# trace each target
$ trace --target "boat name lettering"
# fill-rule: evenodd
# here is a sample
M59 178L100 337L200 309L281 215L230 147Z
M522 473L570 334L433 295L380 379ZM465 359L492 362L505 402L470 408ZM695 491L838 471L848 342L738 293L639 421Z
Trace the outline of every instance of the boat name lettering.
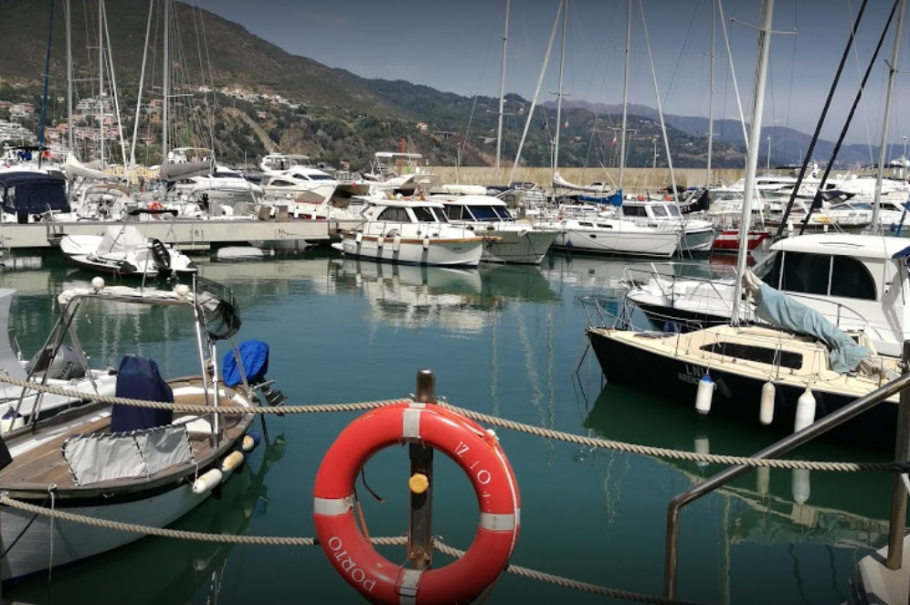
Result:
M700 367L687 364L685 366L685 372L681 372L677 375L679 380L690 384L697 385L701 378L703 371Z
M335 559L340 562L340 567L357 583L362 585L367 592L372 592L376 582L375 580L367 580L367 575L365 571L357 567L356 563L343 548L343 542L339 537L333 536L328 541L328 546L334 553Z

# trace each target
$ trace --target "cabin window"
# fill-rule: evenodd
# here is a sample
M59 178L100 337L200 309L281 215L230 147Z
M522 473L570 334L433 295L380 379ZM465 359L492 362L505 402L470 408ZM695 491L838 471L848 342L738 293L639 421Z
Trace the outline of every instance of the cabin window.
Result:
M432 208L419 206L412 208L417 221L420 222L430 222L434 223L438 221L437 220L431 209Z
M668 216L667 208L663 206L659 206L655 205L656 206L652 206L652 212L655 217L664 217Z
M506 207L498 206L500 207L494 207L494 209L499 216L501 220L506 221L514 221L513 217Z
M675 205L668 205L666 208L668 212L669 215L675 217L679 217L681 216L679 208Z
M612 225L608 224L599 224L597 225L599 228L606 229L612 229L613 227Z
M445 213L450 220L462 220L464 217L463 213L464 211L464 207L459 205L447 205L445 209Z
M499 221L499 217L493 207L489 206L471 206L467 209L473 216L475 220L483 222L494 222Z
M776 255L773 269L765 279L766 283L787 292L833 296L866 300L877 300L877 289L874 278L862 262L853 257L791 252Z
M380 214L377 220L383 221L403 223L409 223L410 219L405 208L395 207L386 207Z
M447 223L449 222L444 209L442 208L434 208L429 210L436 216L437 222L442 223Z
M291 182L279 179L278 179L271 181L270 186L281 187L288 187L294 185Z
M739 359L796 370L800 369L804 363L802 354L793 352L747 344L718 341L702 346L700 350Z
M647 217L646 209L643 207L633 207L627 206L623 208L623 215L629 217Z
M584 221L579 221L579 226L586 227L594 227L594 224L590 222Z

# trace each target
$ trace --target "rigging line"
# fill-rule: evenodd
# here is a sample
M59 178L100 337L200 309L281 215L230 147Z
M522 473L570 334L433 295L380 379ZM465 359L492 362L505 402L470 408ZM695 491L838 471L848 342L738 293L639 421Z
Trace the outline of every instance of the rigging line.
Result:
M869 155L869 165L874 164L874 160L872 146L871 134L868 111L864 98L861 102L862 106L862 112L865 129L867 148ZM861 68L859 60L857 45L855 43L855 34L851 29L851 36L854 40L853 54L857 75L861 74ZM852 23L854 19L851 0L846 0L848 15L849 19L848 23Z
M702 0L698 0L694 9L683 41L682 50L679 54L671 76L669 85L664 96L663 105L667 105L675 83L676 78L678 74L680 65L685 55L689 43L689 39L694 25L695 18L701 5Z
M728 31L724 15L722 0L717 0L717 4L719 20L725 43L729 66L729 77L728 81L732 81L739 114L746 152L748 155L749 143L749 139L746 127L745 116L736 78Z
M459 168L460 168L470 135L470 131L473 121L482 85L483 78L489 61L490 51L494 38L488 38L488 43L482 67L478 76L477 88L475 89L478 91L474 96L464 139L461 144L456 146L460 151L456 157L456 182L458 182Z
M209 100L209 93L204 91L206 82L205 77L205 66L203 61L202 42L199 23L202 19L201 12L195 1L190 4L190 9L193 15L193 22L196 35L196 40L197 52L199 63L200 78L203 86L203 93L204 105L207 109L208 123L209 142L214 154L214 118Z
M786 127L790 128L790 121L792 105L795 69L790 69L790 78L785 123ZM799 35L798 34L793 36L793 50L791 62L791 65L796 65L797 51L797 46L799 39ZM793 2L794 16L794 31L798 33L798 12L797 3Z

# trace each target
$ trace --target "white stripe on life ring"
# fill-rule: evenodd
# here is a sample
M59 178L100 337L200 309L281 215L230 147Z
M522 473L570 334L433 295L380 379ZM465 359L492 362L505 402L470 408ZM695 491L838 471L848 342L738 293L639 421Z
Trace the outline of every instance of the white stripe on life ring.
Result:
M400 583L397 587L400 595L400 605L415 605L417 592L421 578L424 570L403 569L400 578Z
M490 531L513 531L515 527L516 523L515 515L511 514L500 514L486 513L482 512L480 516L480 527Z
M420 417L423 410L419 408L416 409L408 408L403 410L403 417L402 438L409 439L420 440Z
M329 516L338 516L343 515L352 510L354 497L352 493L352 495L339 499L327 499L316 497L314 499L314 513Z

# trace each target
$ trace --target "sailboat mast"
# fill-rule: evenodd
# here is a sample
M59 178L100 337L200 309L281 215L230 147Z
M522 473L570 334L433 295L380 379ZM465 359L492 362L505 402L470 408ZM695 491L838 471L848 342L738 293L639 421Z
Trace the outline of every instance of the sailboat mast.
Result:
M567 27L569 4L569 0L565 0L564 5L562 31L561 51L559 75L557 98L557 120L553 153L553 168L554 176L558 166L560 137L561 129L561 115L563 91L563 83Z
M100 167L103 171L104 165L104 140L105 136L104 129L104 27L103 23L104 5L104 0L99 0L98 5L98 61L99 83L99 97L98 101L99 109L98 123L99 127L99 149Z
M714 127L715 65L715 42L716 14L717 0L712 0L711 21L711 31L709 69L709 89L708 112L708 137L707 156L706 179L706 187L710 187L713 182L712 175L712 165L713 145Z
M144 88L144 82L150 38L152 18L155 4L155 0L150 0L150 5L142 64L140 76L139 89L137 97L137 104L134 123L133 135L131 143L130 160L130 170L134 169L136 165L136 158L135 154L138 136L139 118L141 114L142 100L142 95Z
M873 204L872 229L874 234L880 232L879 218L884 166L885 160L894 82L895 76L898 71L898 64L904 14L906 7L906 0L901 0L901 4L896 28L891 60L888 65L889 74L880 143L878 165L876 176Z
M38 166L41 167L44 155L45 131L45 127L48 98L48 87L53 25L54 9L56 2L52 0L50 7L50 14L48 30L47 47L44 74L43 91L41 112L39 130L39 135Z
M66 62L67 60L67 144L69 152L74 152L75 144L73 117L73 67L72 44L71 17L71 4L70 0L65 0L64 8L65 12Z
M618 187L619 193L621 193L623 188L626 153L626 137L625 137L627 126L628 83L630 64L630 53L633 0L628 0L627 7L626 39L625 48L622 108L622 114L620 138L620 153Z
M497 138L496 160L495 169L496 167L497 182L501 182L500 173L500 167L502 147L503 120L504 116L505 90L506 61L507 57L507 48L509 24L510 0L505 0L505 16L503 40L503 47L501 67L500 92Z
M751 217L761 133L764 101L772 30L773 4L774 0L763 0L758 40L759 58L756 68L755 86L753 92L752 114L746 170L744 196L740 226L739 248L737 262L737 268L731 319L731 325L738 325L740 319L742 291L743 287L742 280L746 270L746 262L748 238L751 222Z
M169 43L169 22L170 18L169 11L170 4L168 0L164 0L163 5L164 5L163 16L164 20L163 69L163 96L162 119L162 163L166 160L169 148L168 133L169 104L170 88Z

